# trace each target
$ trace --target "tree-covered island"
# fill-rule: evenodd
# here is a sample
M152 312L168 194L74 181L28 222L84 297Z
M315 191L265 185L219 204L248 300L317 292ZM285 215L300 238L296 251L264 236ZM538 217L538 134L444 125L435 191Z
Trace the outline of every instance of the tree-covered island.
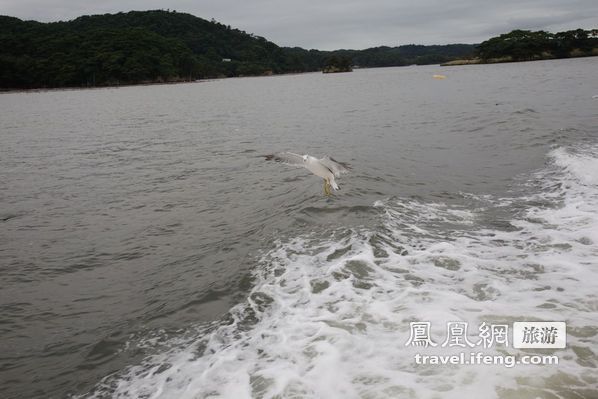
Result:
M462 60L454 60L444 65L454 65L488 63L528 61L577 57L598 56L598 29L589 30L578 29L568 31L553 33L542 31L516 30L497 36L483 42L477 46L474 57Z
M329 73L350 72L353 70L353 67L351 59L347 57L333 55L327 59L324 66L322 70L323 73Z

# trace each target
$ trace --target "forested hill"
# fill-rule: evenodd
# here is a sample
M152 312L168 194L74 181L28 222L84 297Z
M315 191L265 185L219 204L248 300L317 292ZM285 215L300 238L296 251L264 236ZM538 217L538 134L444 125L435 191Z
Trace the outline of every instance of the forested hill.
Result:
M40 23L0 15L0 88L82 87L168 81L182 81L216 77L258 75L313 71L320 70L331 57L348 57L356 66L369 67L438 63L471 55L474 49L473 45L379 47L365 50L340 50L332 52L280 47L265 39L214 21L208 21L189 14L158 10L87 16L83 16L69 22Z
M0 86L5 87L49 87L103 85L160 81L171 81L219 76L249 75L263 73L270 70L275 73L288 70L283 51L273 43L218 23L209 21L187 14L162 11L146 11L81 17L71 21L46 24L0 16ZM232 59L223 63L222 59Z

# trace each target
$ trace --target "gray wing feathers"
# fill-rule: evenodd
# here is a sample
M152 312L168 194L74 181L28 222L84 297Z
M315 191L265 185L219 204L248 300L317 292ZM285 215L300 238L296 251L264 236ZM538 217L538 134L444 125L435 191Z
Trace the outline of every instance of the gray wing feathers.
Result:
M266 160L279 162L298 167L306 167L303 156L292 152L280 152L273 154L264 156ZM347 163L337 161L328 155L318 160L323 166L327 168L337 177L341 174L349 171L350 167Z
M303 155L301 155L290 152L281 152L265 156L266 160L271 160L295 166L304 167Z
M328 156L326 156L319 160L319 161L329 169L330 169L333 174L337 177L342 173L346 173L348 172L350 168L348 164L346 163L337 161L332 158Z

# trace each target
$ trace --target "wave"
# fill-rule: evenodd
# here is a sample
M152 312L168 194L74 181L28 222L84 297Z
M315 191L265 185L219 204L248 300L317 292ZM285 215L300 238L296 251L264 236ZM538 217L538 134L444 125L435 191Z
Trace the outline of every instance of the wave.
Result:
M276 248L264 255L255 271L255 284L245 302L234 307L222 321L192 328L185 336L169 340L168 349L102 381L88 397L147 398L332 398L593 397L598 396L598 384L594 374L598 358L592 349L598 346L598 298L595 287L598 276L598 147L561 147L549 152L547 166L524 180L525 195L501 198L463 194L471 201L462 206L395 198L374 203L382 224L379 228L336 230L325 239L315 232L276 243ZM472 340L481 322L509 322L526 320L566 321L568 325L568 348L555 352L560 358L559 366L423 366L414 364L414 354L433 350L406 346L411 321L431 321L433 337L445 336L447 322L462 321L469 323ZM487 354L518 353L515 349L488 348ZM499 215L510 215L503 226L494 221Z

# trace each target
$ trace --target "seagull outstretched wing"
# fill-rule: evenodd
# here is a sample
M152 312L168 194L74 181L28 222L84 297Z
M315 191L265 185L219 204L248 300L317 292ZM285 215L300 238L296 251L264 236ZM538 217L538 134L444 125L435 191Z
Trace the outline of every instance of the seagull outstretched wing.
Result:
M343 173L347 173L351 167L347 163L338 161L328 156L326 156L318 160L321 162L321 163L331 170L335 177L339 177Z
M273 154L267 155L264 156L266 160L279 162L294 166L305 167L304 163L304 159L302 155L297 154L290 152L281 152Z

